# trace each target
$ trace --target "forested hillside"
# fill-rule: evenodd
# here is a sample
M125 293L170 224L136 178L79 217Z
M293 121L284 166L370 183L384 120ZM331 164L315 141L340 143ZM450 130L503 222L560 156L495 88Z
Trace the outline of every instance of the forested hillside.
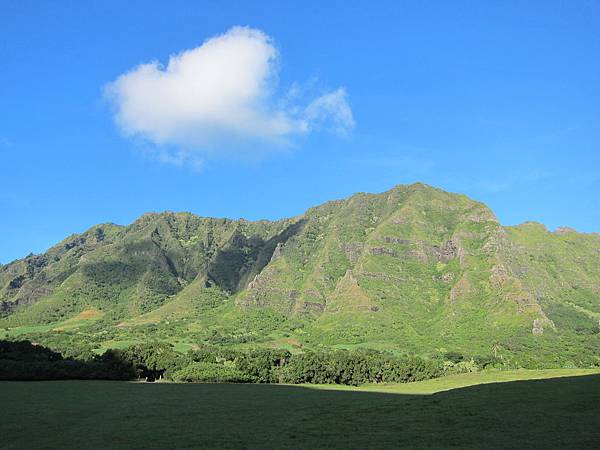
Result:
M104 224L70 237L40 255L33 255L0 267L0 339L32 339L70 356L154 341L170 343L177 350L197 349L204 345L228 346L244 349L264 347L286 349L298 354L307 350L370 348L403 355L457 354L462 358L493 357L508 366L547 367L589 366L600 363L600 236L564 228L552 233L536 222L504 228L489 208L462 195L453 194L421 184L396 187L381 194L360 194L312 208L299 217L273 222L202 218L188 213L149 213L128 226Z

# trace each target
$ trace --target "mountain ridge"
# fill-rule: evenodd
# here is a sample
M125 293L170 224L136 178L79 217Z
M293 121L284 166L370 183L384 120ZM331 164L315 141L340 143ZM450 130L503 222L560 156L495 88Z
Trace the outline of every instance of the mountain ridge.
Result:
M148 326L165 339L193 345L215 341L229 345L294 346L297 350L322 346L363 346L421 353L451 349L473 354L489 352L490 347L499 344L510 357L523 361L596 361L600 305L600 235L578 233L566 227L553 232L532 223L504 227L485 204L420 183L396 186L380 194L361 193L318 205L297 216L273 221L200 217L188 212L145 213L129 225L101 224L71 236L40 255L32 255L0 267L0 336L4 327L8 336L24 330L50 327L50 332L33 334L43 341L83 340L99 348L107 341L148 340ZM51 326L78 317L86 311L99 311L98 315L58 337ZM576 358L565 350L567 343L582 350ZM539 356L531 349L541 345Z

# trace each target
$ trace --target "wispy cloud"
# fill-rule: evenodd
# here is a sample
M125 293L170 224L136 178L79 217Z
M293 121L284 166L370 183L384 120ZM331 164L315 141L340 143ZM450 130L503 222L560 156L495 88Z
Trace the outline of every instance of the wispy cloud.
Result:
M13 146L13 142L8 139L3 137L0 137L0 148L8 148Z
M347 94L344 88L338 88L337 90L323 95L312 101L304 110L304 119L307 127L315 129L323 129L330 130L342 136L347 135L350 130L354 128L355 124L352 112L347 100Z
M200 46L171 56L166 67L155 61L140 65L120 76L106 87L106 94L115 107L115 121L127 136L140 138L155 145L162 161L183 165L189 162L198 165L204 159L224 156L247 157L289 144L297 136L320 130L345 135L354 127L354 121L345 88L339 88L308 99L304 96L278 94L277 83L279 55L272 39L262 31L250 28L234 27L225 33L207 40Z

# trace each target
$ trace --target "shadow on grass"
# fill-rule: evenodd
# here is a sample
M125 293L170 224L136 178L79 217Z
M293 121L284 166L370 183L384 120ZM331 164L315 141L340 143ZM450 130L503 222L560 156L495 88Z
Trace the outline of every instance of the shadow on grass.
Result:
M7 406L0 411L0 449L31 448L141 449L164 448L398 448L597 448L600 444L600 375L539 380L508 382L480 385L429 395L409 395L353 391L319 390L293 386L238 384L147 384L100 381L12 382L0 383L0 397Z

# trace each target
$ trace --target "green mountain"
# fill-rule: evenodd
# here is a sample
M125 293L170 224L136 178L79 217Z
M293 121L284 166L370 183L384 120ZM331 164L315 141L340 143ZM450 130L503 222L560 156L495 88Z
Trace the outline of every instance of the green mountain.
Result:
M298 217L272 222L203 218L187 213L147 213L129 226L103 224L68 238L41 255L33 255L0 267L0 337L25 337L62 349L89 347L95 351L150 340L170 341L181 351L205 343L245 347L281 347L297 351L323 347L346 348L366 347L402 353L430 355L451 352L469 356L493 355L515 366L586 366L600 363L600 235L584 234L565 228L550 233L542 224L528 223L514 227L503 227L489 208L471 199L418 183L394 188L381 194L361 194L315 207Z

